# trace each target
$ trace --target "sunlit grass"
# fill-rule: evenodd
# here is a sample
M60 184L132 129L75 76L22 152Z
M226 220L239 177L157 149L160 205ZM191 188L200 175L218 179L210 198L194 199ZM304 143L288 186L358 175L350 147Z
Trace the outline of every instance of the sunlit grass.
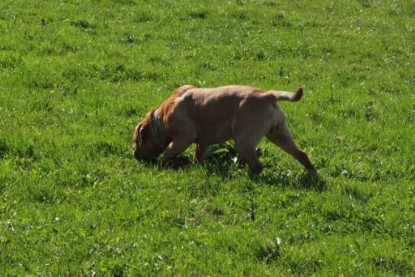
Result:
M414 273L415 201L413 144L415 112L413 54L415 7L409 0L390 3L378 1L301 1L282 3L271 1L123 1L45 1L41 2L9 1L0 3L0 175L0 275L194 275L198 276L377 275L410 275ZM280 103L298 145L306 151L320 172L320 177L308 176L296 161L266 141L260 143L265 170L260 178L250 179L246 169L233 162L235 152L227 145L205 164L191 164L179 169L167 168L158 163L149 165L135 162L131 153L133 127L148 109L158 106L174 88L184 84L215 86L229 84L246 84L268 89L294 90L302 85L306 93L299 103ZM191 149L183 154L191 158Z

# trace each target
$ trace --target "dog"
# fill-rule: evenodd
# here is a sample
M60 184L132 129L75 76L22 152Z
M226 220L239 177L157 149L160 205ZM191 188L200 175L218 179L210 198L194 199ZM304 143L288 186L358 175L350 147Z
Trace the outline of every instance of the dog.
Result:
M297 160L309 171L316 171L307 154L297 147L287 126L284 113L277 104L277 101L290 101L295 102L301 99L304 89L300 88L294 93L283 91L264 90L249 86L235 85L212 88L198 88L190 85L186 85L176 89L161 105L158 109L154 109L148 112L143 120L136 126L133 136L134 143L133 150L133 156L138 160L150 161L156 159L162 152L165 163L175 158L193 143L197 143L194 158L197 163L205 160L207 151L210 146L230 140L234 140L236 149L241 159L249 165L249 174L256 175L262 172L263 166L256 155L256 147L264 136L273 143L292 156Z

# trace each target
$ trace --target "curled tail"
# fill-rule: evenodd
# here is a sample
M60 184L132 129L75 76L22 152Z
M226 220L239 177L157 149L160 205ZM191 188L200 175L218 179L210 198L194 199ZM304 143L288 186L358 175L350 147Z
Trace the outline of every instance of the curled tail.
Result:
M283 91L268 91L266 92L270 94L275 98L274 101L289 101L294 102L299 101L302 97L303 93L303 89L299 87L295 93Z

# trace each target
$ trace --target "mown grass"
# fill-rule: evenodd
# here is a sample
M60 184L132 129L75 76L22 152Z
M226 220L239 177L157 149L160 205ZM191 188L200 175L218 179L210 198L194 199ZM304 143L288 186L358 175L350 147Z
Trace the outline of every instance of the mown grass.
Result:
M410 1L311 1L280 2L274 1L31 1L2 1L0 11L0 275L133 275L260 276L315 275L412 275L415 270L415 205L414 120L415 116L414 75L415 5ZM307 177L298 163L267 142L260 143L265 172L255 180L249 179L246 168L240 168L231 161L233 151L223 152L204 165L190 165L177 169L138 163L131 156L132 134L134 126L147 110L158 105L174 88L184 84L211 86L230 84L248 84L265 88L292 90L303 85L306 94L300 103L281 103L297 142L308 154L319 170L320 178Z

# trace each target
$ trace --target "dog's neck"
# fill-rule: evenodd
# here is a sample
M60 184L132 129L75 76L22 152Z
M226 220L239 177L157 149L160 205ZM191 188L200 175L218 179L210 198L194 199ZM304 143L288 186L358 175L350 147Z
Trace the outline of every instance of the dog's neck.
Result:
M156 140L160 147L165 147L166 145L166 140L163 136L162 131L161 121L159 116L159 112L158 109L152 113L151 118L150 125L152 129L153 133L154 136Z

